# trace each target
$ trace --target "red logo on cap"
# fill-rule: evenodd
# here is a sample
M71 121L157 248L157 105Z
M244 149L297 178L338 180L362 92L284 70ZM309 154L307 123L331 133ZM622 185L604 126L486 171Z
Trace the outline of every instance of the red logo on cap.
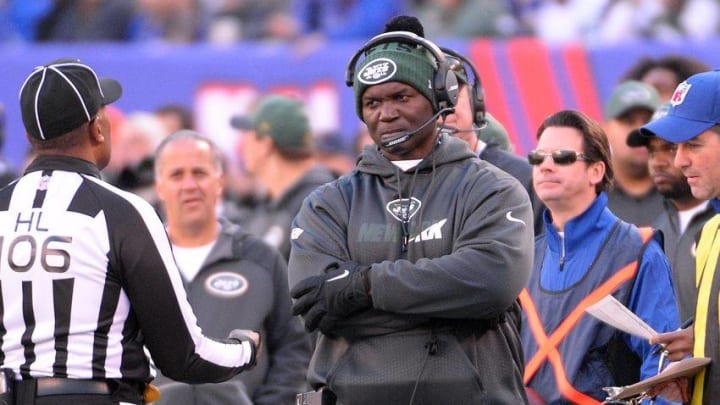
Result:
M673 106L677 106L683 102L688 92L692 85L685 82L681 82L678 86L674 92L670 100L670 104Z

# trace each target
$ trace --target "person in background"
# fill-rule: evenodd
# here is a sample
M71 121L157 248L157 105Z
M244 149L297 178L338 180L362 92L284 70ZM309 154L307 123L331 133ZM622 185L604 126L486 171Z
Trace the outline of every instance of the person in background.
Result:
M503 124L494 117L491 113L486 111L485 116L485 126L478 131L478 139L488 145L495 145L500 149L509 152L514 152L514 146L511 142L509 133Z
M241 224L247 230L279 250L285 258L289 257L290 247L291 221L297 213L304 198L319 186L335 179L335 175L316 160L316 148L305 108L301 101L280 95L270 95L261 99L250 117L235 116L230 124L242 133L237 144L238 154L243 157L246 172L256 178L266 193L268 199L257 205L247 220Z
M132 35L133 23L136 16L136 9L133 2L122 0L54 0L52 5L38 21L35 28L34 39L39 42L93 42L128 41Z
M342 136L339 132L333 131L318 135L316 139L317 155L318 162L326 167L337 177L339 177L352 171L355 165L355 156L351 154Z
M681 170L673 165L676 151L676 145L654 136L641 136L639 129L630 133L627 139L628 145L632 147L646 147L649 152L649 171L655 185L665 199L663 211L653 224L654 228L662 231L665 254L669 259L680 319L684 321L692 318L695 310L697 294L695 283L696 240L703 226L714 214L714 210L708 201L698 199L693 196L689 185ZM654 114L652 120L658 119L667 114L671 103L665 103L659 107Z
M720 228L720 175L720 70L714 70L694 75L678 85L671 99L671 106L665 116L649 123L641 128L641 135L655 137L677 145L673 164L686 176L694 197L703 200L709 200L716 213L704 226L697 244L696 281L698 293L694 319L694 324L680 331L663 334L653 339L653 343L663 344L670 360L679 360L690 354L694 357L708 357L713 361L694 378L694 384L686 378L658 387L655 392L667 398L687 402L691 395L693 405L718 403L720 399L720 334L719 309L720 299L719 264L720 240L717 236Z
M393 16L406 12L409 6L409 0L398 0L389 2L381 0L358 0L336 1L314 0L292 0L291 9L298 24L301 34L305 36L316 36L326 40L342 40L362 38L366 38L381 31L384 23Z
M465 68L465 64L470 64L469 60L463 60L448 56L459 79L459 90L458 103L453 114L449 116L441 129L466 142L471 150L475 151L480 159L484 160L507 172L517 179L525 188L531 200L534 214L534 231L536 236L544 231L542 220L543 204L537 197L532 184L532 170L527 161L501 147L501 144L494 140L498 138L507 140L507 133L503 133L504 128L500 122L484 111L484 95L479 95L482 91L479 77L469 80L467 71L475 69L471 67ZM478 100L477 96L483 98Z
M361 121L355 134L353 141L354 148L353 149L355 155L360 155L366 145L375 145L375 143L370 135L365 123Z
M454 0L452 1L421 1L413 7L414 14L421 20L425 22L429 36L433 38L482 37L506 38L519 34L520 25L512 13L510 2L487 0Z
M214 43L236 43L240 41L260 41L264 40L277 41L289 41L295 39L299 33L298 23L292 15L287 0L245 0L239 1L205 2L209 7L211 17L208 28L207 41Z
M8 184L14 180L18 177L18 175L12 165L2 156L2 152L4 144L5 138L5 110L4 105L0 104L0 188Z
M244 199L242 194L237 192L244 179L237 177L237 173L230 171L227 156L223 154L222 158L224 183L223 188L223 198L218 201L217 213L233 223L242 223L250 212L250 207L253 203L253 199ZM151 113L163 129L164 137L180 130L195 130L195 123L192 111L184 105L173 103L161 105ZM154 183L155 172L150 164L147 168L145 164L154 163L154 158L145 160L142 165L135 167L140 170L130 172L136 174L141 184L147 186L147 179ZM160 210L161 218L164 213ZM146 169L150 168L150 174Z
M514 321L518 315L517 295L528 277L531 265L532 213L529 197L516 178L481 160L463 142L440 131L437 120L451 111L457 99L456 79L441 50L435 44L409 32L390 32L378 35L356 52L345 75L353 86L357 116L366 123L375 145L366 145L353 172L315 190L305 200L293 223L289 274L294 313L302 316L307 330L319 333L308 376L311 386L329 396L332 392L341 404L468 404L491 403L516 404L528 402L521 381L522 359L518 332ZM302 401L323 394L317 391L303 394ZM433 82L435 76L446 80Z
M168 135L183 129L194 130L195 128L195 124L192 111L183 105L170 103L163 105L154 110L153 114L154 114L164 128L167 136Z
M608 395L602 388L628 385L657 374L661 359L659 350L655 350L645 339L621 332L586 313L584 309L610 294L659 333L675 330L679 323L669 264L651 228L640 229L621 220L608 209L607 191L613 180L610 146L601 126L580 112L567 110L553 114L544 120L537 130L538 148L529 153L528 160L533 166L533 184L538 196L546 206L544 221L546 230L535 242L535 258L530 280L519 297L523 308L522 340L526 363L524 382L547 403L600 404Z
M134 112L126 116L120 126L116 128L116 139L114 143L114 154L109 165L104 171L105 178L112 184L126 191L130 191L140 196L153 205L158 205L153 185L153 173L154 151L162 140L167 134L159 119L149 112Z
M626 73L623 78L623 81L634 80L643 82L652 86L657 90L661 102L668 102L673 94L678 84L682 82L692 75L710 70L709 66L697 59L687 56L670 54L658 58L644 57L638 60Z
M717 35L720 22L720 3L713 0L675 0L661 2L664 11L654 19L649 31L653 38L663 42L680 43L712 41Z
M207 26L209 22L209 17L206 13L204 1L200 0L136 0L136 12L132 24L131 41L149 41L175 43L189 43L205 39L207 32Z
M291 404L296 394L304 389L304 377L310 356L310 342L298 318L292 316L285 261L278 252L232 223L216 214L216 207L223 193L223 156L213 142L194 131L182 130L172 134L161 143L156 151L155 186L166 215L167 230L190 303L198 319L198 325L206 332L220 337L237 327L258 330L266 339L256 368L221 384L190 385L159 378L157 385L163 393L158 404L239 404L244 396L249 398L248 404L260 405Z
M27 136L36 156L19 180L0 190L0 232L9 245L9 261L2 261L2 308L3 342L0 353L4 402L20 405L113 404L142 404L157 399L146 395L152 377L151 360L168 377L188 383L220 382L254 366L261 350L259 333L248 330L233 329L224 341L205 337L188 302L165 229L151 206L141 198L122 191L101 180L99 171L109 163L111 129L105 106L120 98L123 88L113 79L99 78L90 66L74 59L60 59L33 69L20 88L20 109Z
M609 209L622 220L640 226L649 226L663 210L663 197L658 191L649 175L648 168L648 150L643 147L628 147L627 140L629 133L649 121L653 113L660 105L659 97L656 90L651 86L637 81L628 81L622 83L615 88L606 107L605 114L606 120L603 126L612 150L612 161L615 178L614 187L607 192Z

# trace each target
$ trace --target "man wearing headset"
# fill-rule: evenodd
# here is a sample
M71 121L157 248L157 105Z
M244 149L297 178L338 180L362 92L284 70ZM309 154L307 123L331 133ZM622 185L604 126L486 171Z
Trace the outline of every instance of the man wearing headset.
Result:
M371 39L350 61L346 78L355 93L357 114L367 125L375 145L365 146L354 172L317 189L305 201L294 222L289 272L295 314L301 314L308 331L320 330L308 377L314 389L328 388L343 405L377 403L409 404L432 403L526 403L522 380L522 358L518 333L506 316L530 273L534 222L528 195L513 177L476 157L463 142L440 132L437 119L451 112L457 99L457 81L442 52L433 43L409 32L390 32Z
M471 61L466 57L451 49L441 48L448 61L450 69L455 73L458 80L458 99L453 113L448 115L442 123L441 131L465 141L471 149L477 153L480 159L485 160L510 174L517 179L527 191L532 203L535 222L535 234L538 235L543 232L542 211L544 207L532 188L532 169L526 160L505 149L504 145L508 144L507 133L501 123L486 111L484 91L480 76ZM401 15L393 18L385 26L385 32L402 31L409 31L424 38L424 28L421 22L414 16Z
M501 125L495 118L485 111L483 89L476 71L468 59L448 49L442 48L459 80L459 87L458 103L454 113L449 117L442 130L465 141L471 149L477 153L479 158L488 162L507 172L520 181L530 197L534 212L535 234L537 235L543 232L542 211L544 207L532 188L532 169L526 160L511 152L503 150L498 143L483 141L483 135L485 131L490 131L491 126ZM468 73L472 72L472 80Z

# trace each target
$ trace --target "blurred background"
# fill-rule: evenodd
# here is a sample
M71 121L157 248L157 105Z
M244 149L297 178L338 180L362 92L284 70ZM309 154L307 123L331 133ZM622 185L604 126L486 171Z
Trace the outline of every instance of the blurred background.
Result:
M93 66L100 76L116 77L124 86L124 96L112 106L113 136L118 144L112 164L121 167L139 163L164 135L175 128L191 126L216 140L233 161L237 133L229 125L230 116L248 111L259 97L268 92L294 95L306 102L315 136L329 147L353 153L352 145L361 128L353 106L352 90L344 85L348 60L365 41L383 30L384 23L397 14L415 15L423 22L428 39L469 56L479 70L486 96L488 110L507 128L514 152L523 155L534 147L535 129L546 115L564 108L578 109L601 121L604 106L614 87L624 79L637 76L638 63L664 57L688 57L714 67L720 65L720 0L235 0L0 0L0 97L4 143L2 154L10 166L20 170L28 152L18 106L18 89L32 68L60 57L75 57Z

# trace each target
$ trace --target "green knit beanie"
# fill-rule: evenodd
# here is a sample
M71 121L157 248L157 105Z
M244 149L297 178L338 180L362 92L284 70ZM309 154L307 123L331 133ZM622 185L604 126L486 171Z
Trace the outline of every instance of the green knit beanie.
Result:
M353 86L356 102L356 112L362 121L362 96L366 89L370 86L387 82L401 82L411 86L431 102L435 113L438 109L432 86L432 80L435 69L435 62L431 55L423 48L403 43L392 42L379 45L369 51L357 70L353 82Z

